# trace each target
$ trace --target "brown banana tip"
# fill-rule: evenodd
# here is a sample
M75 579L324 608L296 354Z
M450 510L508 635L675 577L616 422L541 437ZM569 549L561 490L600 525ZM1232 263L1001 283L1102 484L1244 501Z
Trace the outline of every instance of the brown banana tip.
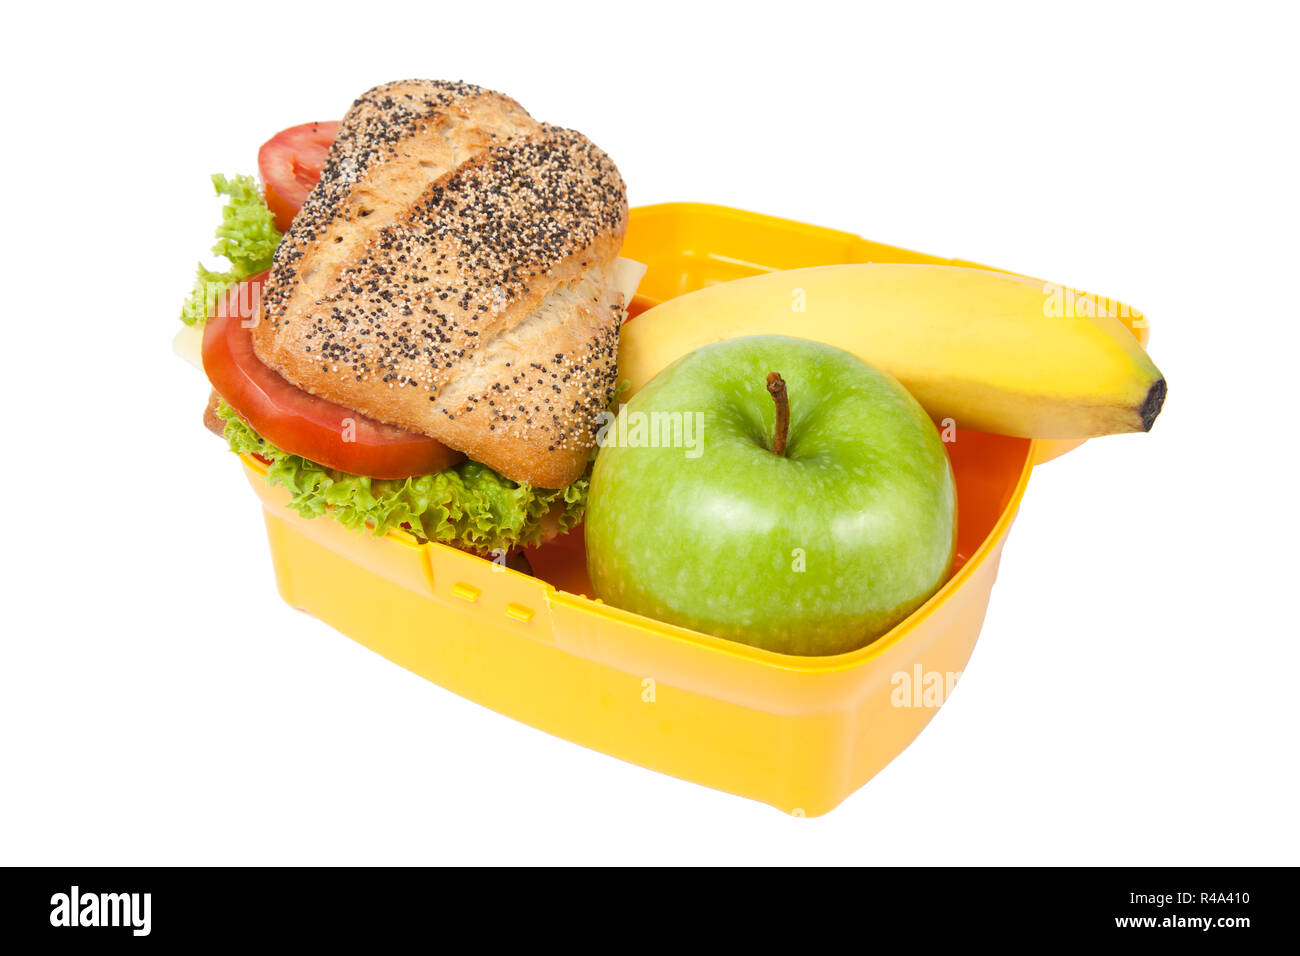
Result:
M1145 399L1140 408L1139 412L1144 431L1148 433L1162 408L1167 394L1167 383L1163 377L1152 384Z

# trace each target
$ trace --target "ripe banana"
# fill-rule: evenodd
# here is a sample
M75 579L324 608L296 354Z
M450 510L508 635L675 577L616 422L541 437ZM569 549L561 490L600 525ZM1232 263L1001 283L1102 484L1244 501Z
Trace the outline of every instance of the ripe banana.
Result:
M837 265L776 272L719 284L669 300L632 319L620 332L619 376L632 384L628 397L676 359L706 344L748 335L778 334L812 339L844 350L897 377L936 420L951 419L960 427L1028 438L1079 439L1114 433L1149 430L1165 399L1166 381L1117 314L1114 302L1023 277L981 269L936 265L882 263Z

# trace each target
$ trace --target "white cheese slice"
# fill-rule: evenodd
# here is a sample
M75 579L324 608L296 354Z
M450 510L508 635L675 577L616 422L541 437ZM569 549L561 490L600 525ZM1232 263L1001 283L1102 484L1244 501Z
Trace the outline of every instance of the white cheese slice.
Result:
M192 326L184 325L173 339L173 348L176 353L200 371L204 372L202 360L202 346L203 330L199 325Z
M618 257L614 262L613 277L616 288L623 294L625 307L630 304L638 286L648 269L647 265L628 258Z

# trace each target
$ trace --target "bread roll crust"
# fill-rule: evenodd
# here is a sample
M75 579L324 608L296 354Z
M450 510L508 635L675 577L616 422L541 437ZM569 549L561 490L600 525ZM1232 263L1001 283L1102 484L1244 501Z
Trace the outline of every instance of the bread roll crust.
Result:
M617 334L626 306L613 282L612 264L622 244L627 214L625 187L612 161L579 133L537 123L510 98L466 84L407 81L378 87L361 97L345 116L321 177L275 254L253 340L257 356L297 386L384 422L432 436L514 480L552 489L570 484L585 471L599 422L616 382Z

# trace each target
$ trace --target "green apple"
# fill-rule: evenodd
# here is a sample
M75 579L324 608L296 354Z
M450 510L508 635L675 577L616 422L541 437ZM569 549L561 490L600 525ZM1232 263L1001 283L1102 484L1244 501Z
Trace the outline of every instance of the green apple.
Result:
M598 436L601 446L592 475L585 527L588 567L596 595L613 606L717 636L788 654L827 655L859 648L887 631L934 593L949 576L956 543L956 494L951 466L936 427L915 399L891 376L832 346L783 336L752 336L700 348L667 367L630 400ZM782 449L778 409L788 408L788 429Z

